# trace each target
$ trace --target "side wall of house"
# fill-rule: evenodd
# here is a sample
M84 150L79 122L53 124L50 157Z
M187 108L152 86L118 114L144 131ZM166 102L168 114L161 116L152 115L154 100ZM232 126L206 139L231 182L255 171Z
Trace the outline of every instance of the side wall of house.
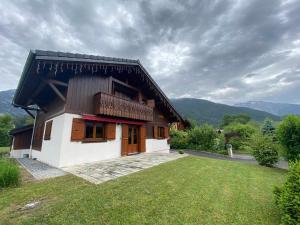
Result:
M36 150L32 149L32 158L37 158L38 160L54 166L59 167L60 165L60 156L62 149L62 143L64 140L63 132L65 128L65 121L64 114L63 114L46 121L45 120L45 125L48 121L52 120L52 128L51 133L50 140L44 140L45 129L43 130L42 141L41 151Z

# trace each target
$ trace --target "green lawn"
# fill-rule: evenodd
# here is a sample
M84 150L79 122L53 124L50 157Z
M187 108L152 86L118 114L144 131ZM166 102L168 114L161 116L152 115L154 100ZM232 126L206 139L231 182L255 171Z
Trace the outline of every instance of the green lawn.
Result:
M0 158L2 154L3 155L9 153L10 149L10 147L0 147Z
M7 225L12 224L68 224L72 225L81 224L167 224L183 224L198 224L211 225L236 224L253 225L257 224L268 225L279 224L279 216L273 201L273 187L284 182L286 171L235 162L196 157L188 157L163 164L153 168L98 185L94 185L74 176L70 175L41 182L27 182L19 188L12 188L0 191L0 223ZM19 210L25 203L41 199L42 205L34 210L24 211Z

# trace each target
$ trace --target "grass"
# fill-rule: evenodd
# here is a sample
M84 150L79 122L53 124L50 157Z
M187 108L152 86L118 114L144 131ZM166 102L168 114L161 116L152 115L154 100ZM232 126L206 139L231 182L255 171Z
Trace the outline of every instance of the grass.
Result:
M0 159L0 188L2 188L10 186L15 186L19 185L20 177L20 170L17 164L12 160L3 158L4 159Z
M7 225L14 224L62 224L66 225L87 224L160 224L164 225L171 224L203 224L207 225L216 224L228 224L232 225L249 224L275 225L279 223L279 216L273 200L273 187L285 181L286 172L282 170L235 162L196 157L187 157L178 160L160 165L140 172L98 185L94 185L72 175L51 179L41 182L29 182L18 188L8 188L0 193L0 223ZM26 211L18 210L25 204L39 199L41 203L38 208Z
M5 155L9 153L10 149L10 147L0 147L0 158Z

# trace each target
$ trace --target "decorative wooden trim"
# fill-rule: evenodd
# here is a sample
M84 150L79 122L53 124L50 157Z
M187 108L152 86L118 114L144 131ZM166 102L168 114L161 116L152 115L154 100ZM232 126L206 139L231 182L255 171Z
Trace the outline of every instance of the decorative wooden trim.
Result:
M153 119L153 110L152 108L142 104L136 102L123 99L115 96L100 92L101 93L97 93L94 97L95 111L94 113L97 115L106 115L111 116L122 117L139 120L148 121L152 121Z

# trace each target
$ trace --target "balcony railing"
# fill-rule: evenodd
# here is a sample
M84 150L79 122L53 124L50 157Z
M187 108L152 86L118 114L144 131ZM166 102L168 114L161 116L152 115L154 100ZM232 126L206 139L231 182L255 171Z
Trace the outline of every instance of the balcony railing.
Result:
M134 119L138 120L151 121L153 120L153 108L136 102L127 100L111 95L105 93L99 92L94 97L94 113L97 115L104 115L120 117Z

